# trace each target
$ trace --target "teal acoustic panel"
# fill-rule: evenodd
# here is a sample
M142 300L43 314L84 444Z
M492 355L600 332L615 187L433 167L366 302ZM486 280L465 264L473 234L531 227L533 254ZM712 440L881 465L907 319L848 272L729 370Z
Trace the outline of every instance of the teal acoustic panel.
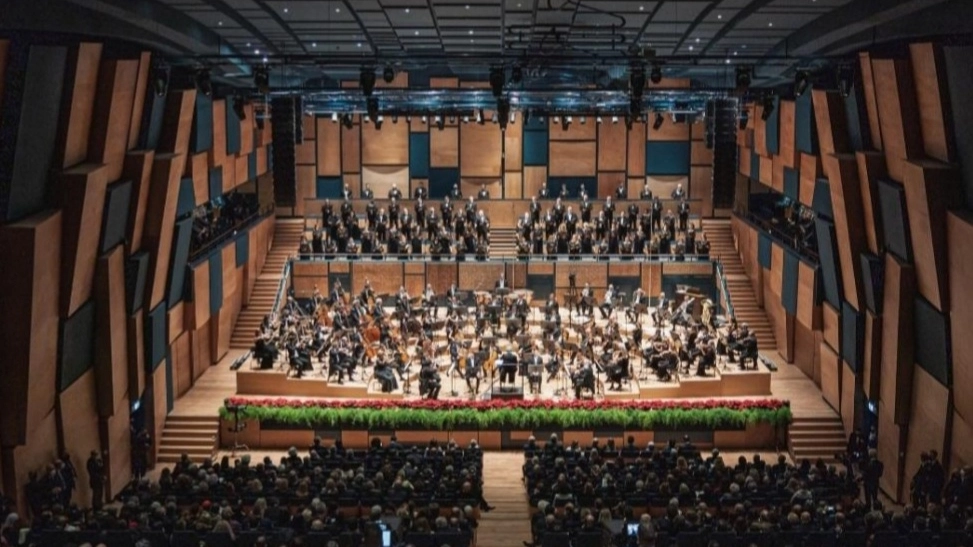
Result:
M766 120L765 141L768 154L773 155L779 154L780 142L779 128L780 118L780 97L775 95L773 99L774 108Z
M799 198L800 174L797 170L788 167L784 167L784 181L783 191L784 195L793 200L798 202Z
M428 189L430 198L437 199L447 196L451 191L454 185L459 183L459 168L429 168Z
M58 381L59 391L63 391L72 384L93 366L94 356L93 346L95 322L95 302L91 300L84 304L71 316L61 322L59 346L60 364L58 371Z
M752 151L751 154L751 164L750 162L751 170L750 179L755 182L759 182L760 178L760 155L756 151Z
M193 153L199 153L207 151L211 149L213 145L213 105L212 98L202 93L197 93L196 97L190 143L190 148Z
M145 353L145 366L149 373L155 371L164 361L166 357L168 343L167 334L167 306L165 302L162 302L153 310L148 313L145 324L145 341L144 345Z
M319 199L330 198L334 199L343 197L343 179L340 177L318 177L316 180L316 197Z
M180 182L177 204L176 217L178 218L189 215L196 206L195 199L194 187L192 178L183 178Z
M817 131L816 130L813 106L812 96L810 89L796 99L795 118L795 143L798 151L809 154L814 155L818 153Z
M217 167L209 170L209 200L211 201L220 196L223 195L223 178L222 167Z
M249 259L249 230L246 230L239 233L235 241L236 249L235 248L236 266L238 268L245 266Z
M646 155L646 175L651 176L669 176L688 175L690 170L691 143L687 141L647 141L645 149Z
M523 142L523 162L524 166L544 166L548 165L549 157L549 130L546 122L535 118L530 120L524 127Z
M812 208L817 214L830 219L834 219L832 202L829 181L820 177L815 183L812 199Z
M171 259L167 301L170 309L183 299L185 279L193 230L193 217L186 217L176 222Z
M254 149L248 156L248 181L251 181L257 178L257 155L258 151Z
M797 254L789 249L785 249L784 258L781 293L781 302L782 306L788 314L793 316L797 314L798 290L798 281L800 260Z
M231 108L232 101L228 100L225 110L225 119L226 129L225 133L226 141L226 151L228 155L235 155L239 153L241 149L241 128L240 119L232 107Z
M410 133L409 142L409 164L410 178L425 179L429 177L430 165L430 137L428 132Z
M758 262L763 269L770 269L772 265L772 249L773 243L771 238L767 233L759 232L758 235Z

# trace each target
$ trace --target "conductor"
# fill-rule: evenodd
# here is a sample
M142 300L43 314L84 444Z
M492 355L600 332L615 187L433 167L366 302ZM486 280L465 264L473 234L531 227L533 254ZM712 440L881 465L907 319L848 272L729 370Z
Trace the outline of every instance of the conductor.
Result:
M500 380L501 384L508 383L513 383L515 378L518 362L518 357L508 345L501 357L500 372Z

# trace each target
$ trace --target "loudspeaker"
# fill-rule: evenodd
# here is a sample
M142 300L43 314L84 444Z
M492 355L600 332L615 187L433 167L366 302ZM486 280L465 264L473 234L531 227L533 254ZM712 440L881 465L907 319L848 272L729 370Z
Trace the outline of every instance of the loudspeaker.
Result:
M274 198L277 206L286 207L293 207L296 202L296 170L294 101L292 97L277 97L272 100L271 107L272 116L273 152Z
M882 312L884 280L884 261L881 257L868 253L863 253L860 258L860 266L862 270L862 279L864 284L865 302L866 308L876 315L881 315Z
M304 139L303 130L303 122L302 118L303 114L303 100L302 96L298 95L294 97L294 112L295 134L295 141L298 145L303 144Z

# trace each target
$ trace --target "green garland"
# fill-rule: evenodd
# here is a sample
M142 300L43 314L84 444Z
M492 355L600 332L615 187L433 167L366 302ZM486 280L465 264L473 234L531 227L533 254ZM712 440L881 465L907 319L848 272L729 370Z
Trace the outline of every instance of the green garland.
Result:
M248 406L240 410L240 418L289 426L325 429L374 430L467 430L602 429L641 430L667 429L682 430L702 430L741 429L753 424L768 424L776 427L790 423L792 415L789 407L733 409L727 408L672 408L653 410L614 408L584 410L551 408L547 409L502 408L483 411L476 409L454 409L445 411L410 408L387 408L379 409L355 408L288 407ZM233 415L223 408L220 416L225 419L233 419Z

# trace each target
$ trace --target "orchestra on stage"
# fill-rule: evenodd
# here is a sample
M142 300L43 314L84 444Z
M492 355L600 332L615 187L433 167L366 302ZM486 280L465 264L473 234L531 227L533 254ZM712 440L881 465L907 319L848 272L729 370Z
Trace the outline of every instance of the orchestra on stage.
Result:
M434 399L444 396L474 398L531 395L581 399L605 397L605 392L627 392L632 382L671 382L690 376L713 376L717 367L757 368L758 359L756 334L730 316L718 315L713 302L691 288L681 287L672 295L661 293L654 303L639 286L629 296L611 285L598 297L588 283L578 290L574 278L560 302L552 292L540 307L532 305L533 293L529 290L513 290L502 273L491 290L461 291L454 285L440 295L429 285L417 296L400 287L395 295L377 295L367 279L359 294L351 294L337 281L326 297L316 289L312 298L301 301L289 295L280 312L266 316L256 334L252 351L253 367L265 370L277 369L296 379L316 374L334 383L360 382L377 392Z

